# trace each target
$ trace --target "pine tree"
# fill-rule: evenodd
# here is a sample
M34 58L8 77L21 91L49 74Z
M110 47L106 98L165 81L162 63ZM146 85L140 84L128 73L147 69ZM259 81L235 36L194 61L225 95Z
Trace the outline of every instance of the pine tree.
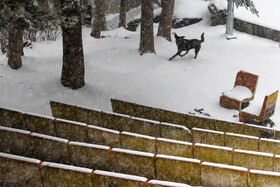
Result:
M141 55L145 53L155 53L154 44L154 40L153 21L153 6L152 1L154 0L142 0L141 15L141 24L140 41L139 52Z
M169 41L171 41L171 37L172 21L174 9L174 0L162 0L161 2L162 10L161 14L160 19L157 36L159 36L163 37Z
M9 34L9 45L8 43L9 52L8 65L13 69L19 69L22 65L21 57L23 54L23 31L26 30L34 31L46 28L53 24L56 25L55 20L52 24L49 20L54 20L53 16L45 12L39 11L38 7L35 6L34 0L0 0L0 21L1 29L7 30Z
M63 18L63 22L61 26L62 30L63 42L63 65L62 69L61 82L64 86L69 87L73 89L77 89L82 87L85 85L84 76L85 72L84 67L84 59L82 39L81 17L81 13L80 6L78 0L61 0L61 9Z

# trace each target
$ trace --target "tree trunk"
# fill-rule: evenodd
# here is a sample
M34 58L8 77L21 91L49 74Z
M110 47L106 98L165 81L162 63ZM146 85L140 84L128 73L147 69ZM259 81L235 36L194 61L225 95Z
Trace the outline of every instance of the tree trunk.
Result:
M72 23L71 25L68 24L62 25L63 47L63 65L62 69L61 82L65 87L69 87L73 89L77 89L83 87L85 84L84 78L85 74L84 67L84 61L83 48L82 39L81 16L80 7L77 1L75 1L75 5L70 8L65 7L69 7L69 3L74 2L71 0L62 0L61 6L62 8L62 15L70 19L78 18L75 24Z
M8 65L13 69L18 69L22 66L22 62L21 57L23 54L23 33L22 31L17 25L13 24L9 31L9 35L8 52Z
M157 36L159 36L163 37L169 41L171 41L171 37L172 21L174 9L174 0L162 0L162 10L160 18L159 26Z
M232 0L228 0L227 16L226 25L226 34L231 35L233 35L233 30L234 14L234 1Z
M154 0L142 0L141 17L141 24L140 43L139 52L141 55L145 53L155 53L154 45L154 41L153 22L153 6L152 1Z
M121 0L120 9L119 25L119 27L123 27L126 28L126 14L128 6L128 4L127 0Z
M105 1L103 0L95 0L95 13L92 25L92 30L90 35L95 38L100 38L101 36L101 32L102 30L106 30L106 21L104 9L105 7Z

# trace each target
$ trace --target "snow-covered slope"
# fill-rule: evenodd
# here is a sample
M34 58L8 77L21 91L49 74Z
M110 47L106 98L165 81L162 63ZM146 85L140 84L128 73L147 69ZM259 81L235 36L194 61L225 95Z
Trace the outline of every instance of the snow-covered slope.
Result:
M191 51L183 58L177 57L170 62L168 58L177 52L175 42L168 42L162 38L156 37L155 42L156 54L148 54L140 56L138 52L139 42L139 32L129 32L122 28L105 32L102 34L109 37L102 39L94 39L89 36L90 29L83 29L83 35L86 75L86 86L78 90L73 90L63 87L60 83L60 79L62 63L62 43L61 38L54 42L35 43L33 49L25 49L22 68L16 71L9 68L7 64L7 57L0 55L0 106L15 108L23 111L51 115L49 101L53 100L85 106L102 110L111 111L110 98L115 98L147 105L186 113L193 112L195 108L202 108L213 117L237 122L239 118L233 117L238 111L225 109L219 106L219 98L221 93L232 88L236 74L240 70L251 72L260 76L254 102L261 105L265 96L280 88L279 64L280 54L279 43L234 31L238 40L226 40L223 35L225 31L225 26L210 27L206 18L202 22L185 28L173 30L179 35L184 35L188 38L199 38L202 32L205 32L205 40L197 59L193 59L195 53ZM276 128L280 130L280 100L278 100L275 114L272 118L276 124ZM157 30L157 25L155 25L155 35Z

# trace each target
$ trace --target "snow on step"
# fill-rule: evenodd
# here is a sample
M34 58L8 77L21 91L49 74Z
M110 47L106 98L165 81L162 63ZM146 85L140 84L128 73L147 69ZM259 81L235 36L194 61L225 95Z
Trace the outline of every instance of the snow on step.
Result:
M150 184L152 184L162 186L178 187L190 187L189 185L181 183L171 182L165 181L155 180L151 180L147 183Z
M51 116L44 115L35 113L27 112L23 114L34 116L36 117L43 118L53 120L55 120L55 118Z
M86 147L99 149L108 150L110 149L110 147L101 145L93 144L86 143L80 142L76 142L73 141L69 142L70 145L74 145Z
M107 111L102 111L102 112L107 114L116 116L121 117L129 118L131 116L127 115L118 113L115 113Z
M8 127L0 126L0 130L12 132L24 134L28 135L32 132L29 131L17 129Z
M207 132L210 133L223 134L225 133L221 131L217 131L206 129L196 128L192 128L192 130L197 131Z
M155 155L155 154L144 152L130 150L118 148L113 148L112 151L122 153L132 154L135 155L149 157L154 157Z
M261 138L260 139L260 140L265 141L276 143L280 143L280 140L273 139Z
M1 109L7 110L20 113L24 113L24 112L19 110L7 107L0 106L0 110Z
M111 172L98 170L95 170L93 173L97 175L109 176L110 177L119 178L129 180L137 181L142 182L146 182L148 179L144 177L141 177L133 175L124 174Z
M269 153L260 152L252 151L245 150L235 149L234 152L242 153L256 155L264 156L273 157L273 154Z
M113 130L106 128L96 126L90 125L89 125L86 127L98 130L107 132L115 134L119 134L121 132L114 130Z
M180 125L174 124L163 122L162 122L159 124L173 127L180 128L181 128L185 130L189 133L190 133L190 131L187 127Z
M275 130L273 128L261 126L259 125L248 124L244 124L245 126L254 127L259 129L270 130Z
M230 133L226 133L226 135L239 137L251 139L260 139L258 137L254 136L245 135L241 134Z
M197 159L186 158L184 157L171 156L167 155L157 154L156 157L157 158L169 159L172 160L183 161L196 163L200 163L201 161Z
M280 173L278 172L265 171L261 170L251 170L248 172L256 174L260 174L274 176L280 177Z
M67 123L75 125L82 126L86 127L88 125L85 123L83 123L75 121L68 120L59 118L55 118L56 121L61 122Z
M248 171L248 169L243 167L229 165L221 164L214 163L208 162L202 162L202 166L210 166L214 167L223 168L235 170L244 171Z
M191 146L192 144L193 143L187 142L177 140L162 138L155 138L159 141L161 141L177 144L187 145Z
M131 117L131 119L142 121L149 123L160 124L160 122L158 121L151 120L143 118L135 117Z
M61 138L50 136L37 133L31 133L30 135L34 137L37 137L49 140L58 141L58 142L67 143L69 142L69 140Z
M41 162L41 161L37 159L29 158L21 156L19 156L11 154L4 153L0 152L0 157L5 158L16 160L21 161L32 163L36 164L40 164Z
M200 147L206 147L216 149L220 149L230 151L234 150L233 149L229 147L219 146L206 144L196 143L193 145Z
M54 168L67 170L79 172L91 174L93 171L94 170L86 168L74 166L62 164L60 164L49 162L42 162L41 166L46 167L50 167Z
M155 137L144 135L133 133L127 132L123 131L125 132L121 132L121 134L126 135L137 137L145 139L153 140L157 139Z

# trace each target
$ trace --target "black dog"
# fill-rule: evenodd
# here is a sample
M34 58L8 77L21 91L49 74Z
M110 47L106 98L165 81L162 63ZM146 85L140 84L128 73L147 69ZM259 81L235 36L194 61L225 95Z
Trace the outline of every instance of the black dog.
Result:
M175 33L174 33L176 41L177 49L178 47L178 52L168 60L171 60L177 56L178 54L181 57L185 56L189 51L189 50L194 49L195 51L195 57L193 58L197 58L198 52L200 51L201 47L201 43L204 42L204 33L202 33L201 38L201 40L196 39L192 39L188 40L189 39L184 39L184 36L179 36ZM181 53L184 51L186 51L186 53L182 55Z

